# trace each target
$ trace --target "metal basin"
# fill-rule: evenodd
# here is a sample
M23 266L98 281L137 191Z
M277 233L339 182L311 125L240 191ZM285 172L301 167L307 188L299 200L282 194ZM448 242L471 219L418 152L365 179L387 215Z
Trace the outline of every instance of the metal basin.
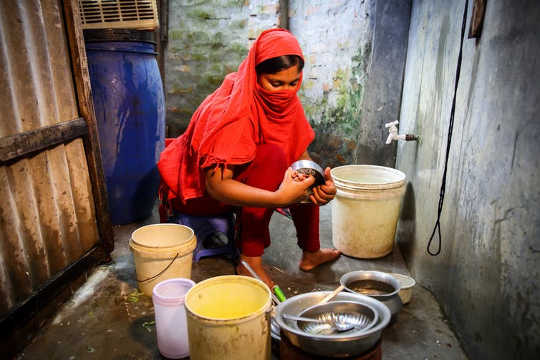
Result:
M282 332L289 340L294 345L308 353L320 356L335 357L344 357L361 355L373 348L382 335L382 331L389 324L391 317L391 313L387 306L379 301L368 296L357 294L343 292L338 294L333 301L350 301L368 305L375 309L379 318L374 326L364 331L338 333L330 335L313 335L306 332L299 328L297 322L283 319L282 314L287 314L295 316L299 316L309 308L320 303L323 298L332 292L326 291L321 291L302 294L292 297L277 306L275 319Z
M320 322L297 321L298 326L301 330L314 335L318 335L322 334L327 335L346 331L351 332L360 332L365 331L376 324L378 319L378 312L370 305L357 302L347 301L331 301L331 302L319 305L312 306L300 314L304 318L310 318L320 320ZM342 330L336 324L341 324Z
M354 271L345 274L341 277L340 282L345 288L349 292L357 294L357 292L351 286L354 282L364 280L369 280L389 285L392 289L387 292L381 292L369 294L366 295L380 301L387 305L390 310L393 318L401 309L403 304L399 296L400 286L399 282L391 275L383 272L375 271Z

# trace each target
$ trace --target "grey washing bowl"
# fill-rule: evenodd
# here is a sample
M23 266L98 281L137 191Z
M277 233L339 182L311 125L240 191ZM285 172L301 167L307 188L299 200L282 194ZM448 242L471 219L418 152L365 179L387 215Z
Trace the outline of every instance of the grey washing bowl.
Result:
M355 291L350 288L350 284L359 280L375 280L390 285L395 290L385 294L375 295L367 295L382 302L390 309L393 319L401 309L403 304L399 296L400 286L399 281L389 274L378 271L353 271L343 275L340 280L340 284L344 286L346 290L352 293L357 294Z
M391 318L391 313L387 306L381 302L368 296L357 294L343 292L338 294L332 301L349 301L361 303L369 305L377 311L379 319L375 325L365 331L327 335L314 335L307 333L300 329L295 321L287 320L283 318L283 314L298 316L308 308L319 303L326 296L332 292L326 291L321 291L302 294L290 298L277 306L275 320L281 331L289 340L292 344L300 348L304 351L315 355L331 357L345 357L361 355L373 348L380 338L383 330L388 324Z

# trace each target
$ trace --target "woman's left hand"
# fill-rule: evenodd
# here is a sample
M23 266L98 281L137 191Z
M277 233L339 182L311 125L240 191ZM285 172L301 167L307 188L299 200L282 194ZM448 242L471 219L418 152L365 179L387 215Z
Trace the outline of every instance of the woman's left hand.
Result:
M324 170L325 180L325 184L317 186L312 189L314 194L310 195L310 200L315 204L320 206L326 204L334 198L336 194L336 188L331 176L329 166Z

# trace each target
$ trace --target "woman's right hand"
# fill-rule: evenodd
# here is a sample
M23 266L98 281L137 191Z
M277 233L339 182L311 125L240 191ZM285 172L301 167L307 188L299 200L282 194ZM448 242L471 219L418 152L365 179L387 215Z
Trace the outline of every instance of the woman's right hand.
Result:
M286 172L284 176L283 180L279 188L276 193L278 199L278 203L280 207L284 207L301 201L307 198L307 189L315 182L315 178L312 176L307 177L303 179L293 178L294 171L289 167Z

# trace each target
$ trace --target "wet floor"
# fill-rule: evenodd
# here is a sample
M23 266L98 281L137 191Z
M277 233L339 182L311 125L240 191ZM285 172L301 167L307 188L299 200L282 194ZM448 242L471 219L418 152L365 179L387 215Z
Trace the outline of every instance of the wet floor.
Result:
M115 249L112 255L113 262L96 268L85 283L25 350L19 355L18 359L163 359L157 348L155 325L151 298L144 296L136 289L135 270L128 243L131 232L140 226L159 221L155 215L141 223L115 227ZM294 226L290 220L276 213L271 220L272 244L265 253L264 258L272 277L280 286L288 297L313 290L332 290L336 288L342 275L352 270L376 270L408 274L407 268L397 248L385 258L374 260L360 260L343 256L333 263L322 266L311 272L304 272L298 269L301 251L296 246ZM411 302L403 307L396 320L383 333L382 351L384 360L421 359L467 359L440 310L438 303L426 289L415 285ZM202 259L193 265L192 279L196 282L215 276L234 273L234 267L227 258L214 257ZM329 205L321 208L321 241L323 246L331 247L331 213ZM273 353L273 359L279 359L279 354Z

